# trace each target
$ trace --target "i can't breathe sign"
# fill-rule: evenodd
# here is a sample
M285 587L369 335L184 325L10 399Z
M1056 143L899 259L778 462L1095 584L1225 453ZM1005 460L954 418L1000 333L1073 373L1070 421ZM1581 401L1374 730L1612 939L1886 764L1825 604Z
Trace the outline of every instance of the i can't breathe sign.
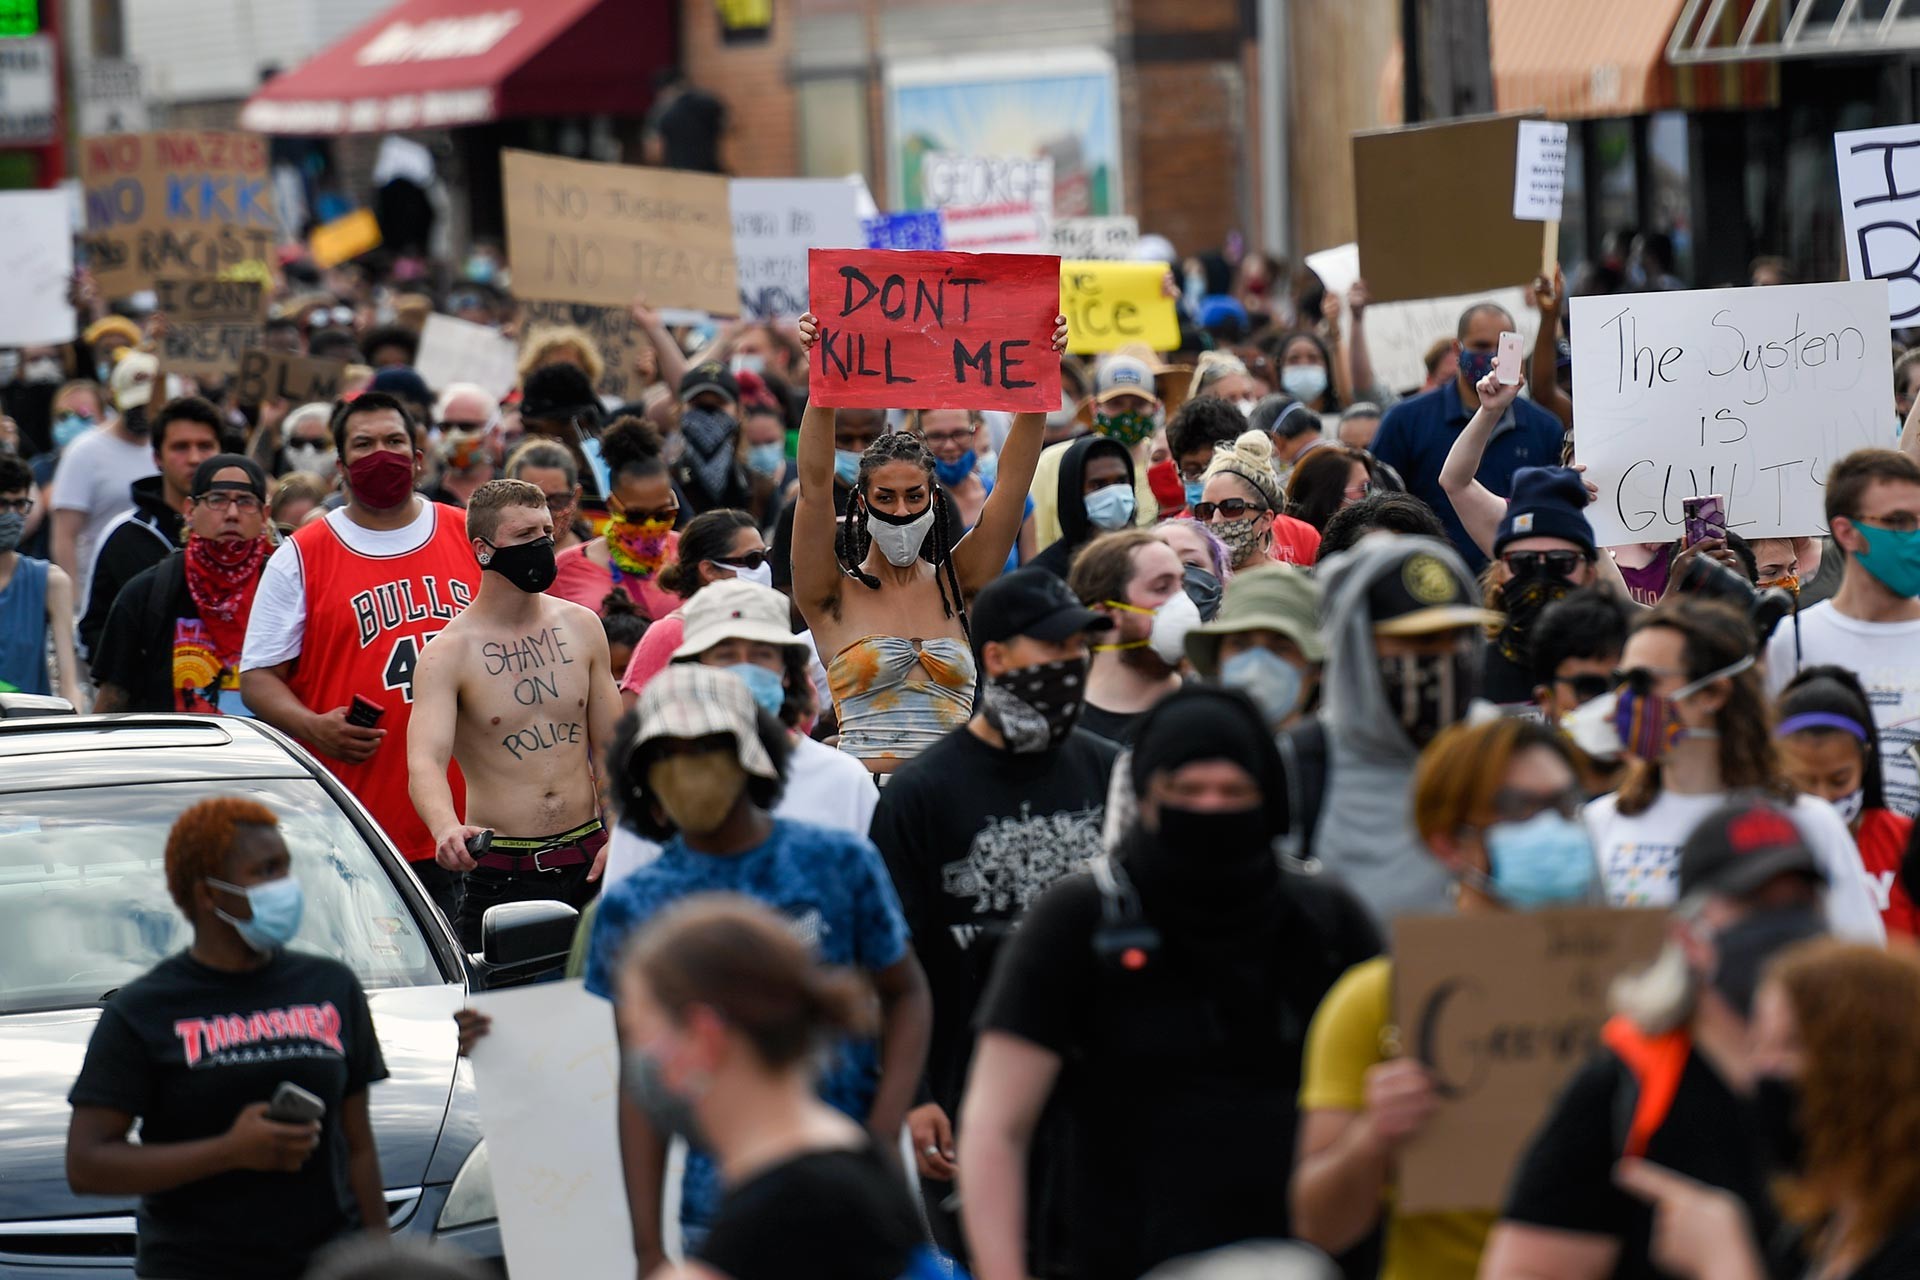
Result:
M1060 260L1056 256L814 249L809 254L809 297L820 328L810 363L810 395L815 403L833 407L890 408L962 408L1049 412L1060 406L1060 362L1050 346L1060 298Z

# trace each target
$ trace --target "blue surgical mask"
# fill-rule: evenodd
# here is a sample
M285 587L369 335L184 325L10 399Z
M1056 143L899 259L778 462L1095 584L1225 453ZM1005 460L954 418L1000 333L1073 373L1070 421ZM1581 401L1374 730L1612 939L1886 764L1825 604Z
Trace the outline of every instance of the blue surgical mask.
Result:
M1497 823L1487 829L1484 837L1492 870L1486 886L1502 901L1519 910L1582 902L1590 898L1595 874L1595 858L1584 823L1549 807L1525 822Z
M781 674L759 665L751 663L737 663L724 669L740 677L747 685L757 704L768 713L777 716L785 702L786 692Z
M1867 550L1854 556L1865 569L1893 594L1905 598L1920 596L1920 530L1907 531L1883 529L1856 521L1853 525L1867 542Z
M853 451L836 449L834 465L836 477L845 485L852 487L857 484L862 453Z
M1471 385L1476 385L1492 371L1496 358L1497 352L1481 352L1463 348L1459 351L1458 366L1460 371Z
M950 488L963 482L974 472L979 454L971 450L966 450L958 460L951 462L939 458L935 458L935 473L940 482Z
M784 469L786 461L784 443L777 441L760 444L750 445L747 450L747 464L750 471L757 475L769 477L778 477Z
M1297 708L1305 679L1299 668L1269 649L1257 646L1238 652L1220 665L1220 684L1243 691L1258 705L1269 727L1276 730Z
M304 901L301 883L290 875L244 888L210 877L205 878L209 885L247 898L251 908L251 920L242 920L216 907L215 915L232 925L249 947L264 955L288 944L297 932L303 916Z
M1123 528L1132 524L1136 508L1136 498L1131 486L1123 482L1106 486L1085 496L1084 503L1089 521L1100 529L1110 531Z
M481 285L489 283L494 279L497 263L489 256L475 254L469 257L464 265L465 278Z
M1203 500L1205 485L1204 479L1196 481L1185 481L1183 485L1187 507L1191 508Z
M56 449L63 449L95 425L94 420L86 416L74 413L67 413L59 416L52 425L52 439Z
M1328 383L1327 369L1318 365L1291 365L1283 368L1281 376L1282 387L1287 394L1302 402L1310 402L1316 400L1326 391Z

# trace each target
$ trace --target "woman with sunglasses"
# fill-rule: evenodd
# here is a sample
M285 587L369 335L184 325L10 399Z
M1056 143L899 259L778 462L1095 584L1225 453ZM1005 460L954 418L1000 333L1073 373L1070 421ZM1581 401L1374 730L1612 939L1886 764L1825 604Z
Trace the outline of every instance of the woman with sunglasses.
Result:
M1300 1156L1291 1188L1294 1234L1334 1255L1357 1245L1387 1216L1380 1275L1383 1280L1472 1280L1495 1214L1488 1212L1397 1214L1390 1209L1399 1151L1426 1125L1440 1101L1431 1076L1418 1059L1389 1052L1401 1038L1391 1025L1392 960L1383 956L1355 965L1334 986L1313 1016L1302 1066ZM1478 725L1454 725L1442 731L1423 751L1414 774L1411 806L1422 842L1455 882L1455 910L1467 916L1585 903L1598 895L1593 852L1579 818L1582 797L1574 757L1558 732L1536 721L1504 717Z
M547 592L601 613L608 593L622 590L649 621L659 620L679 606L682 597L661 583L660 572L676 559L678 536L673 530L680 516L678 497L662 452L662 440L651 424L630 416L617 419L598 440L612 487L606 501L610 517L602 536L556 555L557 576Z
M712 582L735 578L771 587L771 566L767 545L750 513L723 507L697 516L679 535L676 560L665 567L659 575L661 586L677 598L673 610L655 619L641 638L620 684L629 707L652 678L665 668L684 639L686 604Z
M1219 446L1204 475L1202 499L1193 505L1191 516L1226 545L1234 573L1271 560L1305 567L1314 564L1319 544L1319 531L1284 513L1285 499L1272 467L1273 443L1267 432L1256 429L1241 434L1231 447Z
M1723 603L1691 597L1659 604L1636 620L1621 657L1622 681L1613 694L1582 706L1570 720L1576 742L1596 754L1624 754L1632 758L1620 791L1589 803L1585 813L1610 901L1616 905L1667 907L1676 901L1678 851L1696 826L1736 792L1760 793L1792 806L1792 816L1828 875L1827 914L1834 931L1868 940L1885 940L1877 902L1845 824L1827 801L1796 793L1780 766L1772 735L1771 715L1754 663L1754 631L1744 614Z
M1322 531L1333 514L1368 497L1373 490L1374 464L1368 454L1345 446L1329 443L1309 451L1294 467L1288 487L1286 510L1318 531Z

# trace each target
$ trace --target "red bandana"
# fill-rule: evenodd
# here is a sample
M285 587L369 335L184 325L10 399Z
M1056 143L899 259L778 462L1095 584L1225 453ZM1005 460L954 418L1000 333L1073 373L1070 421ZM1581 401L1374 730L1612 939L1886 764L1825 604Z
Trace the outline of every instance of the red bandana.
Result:
M264 537L242 542L230 542L190 536L185 549L185 576L189 593L208 631L223 655L230 655L237 661L244 638L246 624L270 548Z

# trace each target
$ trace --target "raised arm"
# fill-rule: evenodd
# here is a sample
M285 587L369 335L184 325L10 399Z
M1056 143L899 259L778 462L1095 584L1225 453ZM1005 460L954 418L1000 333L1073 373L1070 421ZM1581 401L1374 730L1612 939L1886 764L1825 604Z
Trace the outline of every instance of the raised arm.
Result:
M792 541L793 598L810 624L815 608L836 608L842 579L835 553L836 515L833 500L835 410L810 402L803 415L796 458L799 490L796 502ZM799 320L800 341L809 354L817 336L817 319L809 312Z
M1525 383L1504 385L1491 373L1476 386L1481 404L1464 430L1457 436L1441 469L1440 482L1465 530L1482 552L1490 555L1493 540L1506 508L1506 501L1485 487L1476 478L1490 435Z
M1560 390L1557 380L1558 340L1560 309L1565 296L1564 277L1561 268L1556 263L1552 282L1543 275L1535 278L1531 291L1540 315L1540 323L1530 360L1529 371L1535 402L1555 415L1569 431L1573 425L1573 408L1571 400Z
M657 313L646 304L643 296L636 296L631 308L632 318L652 348L658 364L658 377L668 388L677 389L689 365L684 352L660 320Z
M1351 362L1347 355L1347 340L1341 324L1341 309L1339 295L1327 290L1323 293L1322 306L1323 328L1328 345L1332 352L1332 367L1329 372L1337 399L1341 405L1351 404L1356 398L1356 385L1353 381Z
M970 596L1000 575L1020 533L1031 483L1044 442L1046 415L1040 412L1017 413L999 455L999 467L994 487L974 528L962 538L953 553L953 563L963 591ZM1053 340L1053 358L1057 360L1067 345L1067 324L1064 316L1057 316Z

